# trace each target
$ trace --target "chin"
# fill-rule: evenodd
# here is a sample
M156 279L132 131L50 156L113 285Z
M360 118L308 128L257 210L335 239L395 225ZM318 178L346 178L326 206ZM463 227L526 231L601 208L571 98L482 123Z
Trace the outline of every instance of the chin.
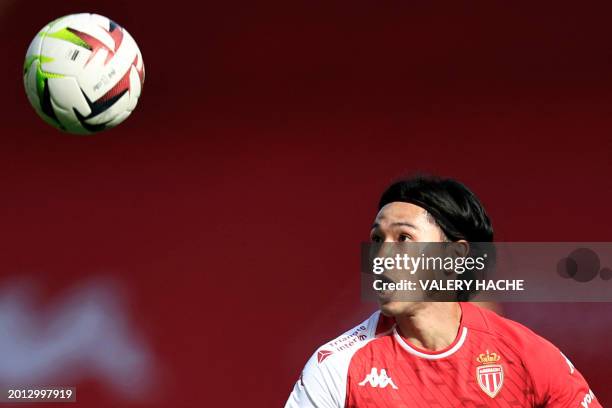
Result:
M412 314L419 306L423 302L412 302L390 301L385 302L379 302L379 308L382 314L389 317L394 317L400 315Z

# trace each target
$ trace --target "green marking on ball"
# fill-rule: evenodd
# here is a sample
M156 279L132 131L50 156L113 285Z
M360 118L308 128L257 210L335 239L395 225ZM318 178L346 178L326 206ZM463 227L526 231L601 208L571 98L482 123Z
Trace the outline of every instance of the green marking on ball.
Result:
M46 37L58 39L63 40L84 48L91 50L91 46L77 35L73 33L73 32L66 28L63 28L59 30L51 33L45 32L41 34L43 38Z
M45 81L45 80L49 78L61 78L65 76L63 75L50 73L42 70L40 63L37 67L36 79L37 81L37 88L38 94L41 99L44 91Z
M24 74L26 74L31 67L31 66L35 61L39 61L36 68L36 82L37 92L40 101L42 99L44 92L45 84L45 80L51 78L63 78L65 75L53 73L45 71L41 68L43 63L51 62L54 60L53 58L39 55L32 55L27 57L24 63Z
M53 58L40 55L31 55L26 57L24 64L24 75L29 70L33 62L37 60L39 61L39 68L42 63L52 62L54 60Z

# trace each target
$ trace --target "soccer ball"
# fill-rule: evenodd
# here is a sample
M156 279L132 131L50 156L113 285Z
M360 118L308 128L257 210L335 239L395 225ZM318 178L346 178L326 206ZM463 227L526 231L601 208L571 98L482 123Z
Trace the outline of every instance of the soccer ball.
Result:
M125 120L137 105L144 81L144 67L142 57L137 44L127 31L108 18L94 14L83 13L70 15L57 19L43 28L32 41L27 51L24 66L24 84L28 99L40 117L53 126L71 133L88 134L114 127Z

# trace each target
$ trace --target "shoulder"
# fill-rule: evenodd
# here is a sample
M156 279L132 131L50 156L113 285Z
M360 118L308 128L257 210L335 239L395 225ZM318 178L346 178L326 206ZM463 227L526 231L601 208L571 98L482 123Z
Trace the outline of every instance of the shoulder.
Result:
M361 323L346 331L337 337L320 346L311 357L310 362L316 363L317 366L328 367L346 362L351 358L353 354L386 329L385 318L378 310Z
M364 346L376 338L389 322L377 311L364 321L321 346L314 352L306 364L298 381L285 407L343 407L345 402L348 370L353 355Z
M582 376L566 356L555 345L522 324L498 315L494 312L471 305L480 316L481 324L475 329L483 331L496 338L497 341L503 343L514 352L527 372L533 385L536 398L540 403L560 401L578 402L591 393L586 382ZM567 406L562 404L558 406Z
M536 333L529 328L517 322L501 316L494 312L486 309L471 305L480 316L482 324L474 329L483 331L494 337L497 341L505 344L508 348L512 349L521 360L524 366L530 371L535 370L539 367L545 367L551 361L559 361L559 357L567 369L565 359L559 349L549 341Z
M483 332L504 342L510 347L519 351L528 349L535 346L543 347L548 350L557 350L554 345L527 327L515 321L501 316L490 310L479 307L473 304L463 304L463 309L469 311L469 321L466 325L472 330Z

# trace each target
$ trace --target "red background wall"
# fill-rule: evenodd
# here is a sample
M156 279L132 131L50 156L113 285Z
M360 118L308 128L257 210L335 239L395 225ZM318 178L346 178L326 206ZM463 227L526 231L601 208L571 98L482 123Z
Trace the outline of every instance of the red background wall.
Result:
M41 308L90 275L107 274L125 284L131 323L148 339L163 375L148 406L256 406L281 406L310 353L318 345L358 322L373 307L359 304L357 276L360 242L366 239L379 193L393 177L419 169L464 180L482 199L493 219L498 241L611 241L610 221L612 124L612 32L610 3L541 2L516 4L509 2L327 2L149 2L135 1L3 2L0 17L2 86L0 134L0 214L2 259L0 281L27 274L44 287ZM128 29L140 46L147 71L143 97L134 115L117 129L92 137L76 137L58 133L38 120L26 101L21 82L22 59L33 35L47 22L63 14L83 11L105 14ZM506 313L554 341L581 370L604 405L612 403L610 357L605 340L612 334L609 304L562 305L506 305ZM79 406L98 407L131 405L91 379L77 383ZM219 286L223 279L234 282L230 288Z

